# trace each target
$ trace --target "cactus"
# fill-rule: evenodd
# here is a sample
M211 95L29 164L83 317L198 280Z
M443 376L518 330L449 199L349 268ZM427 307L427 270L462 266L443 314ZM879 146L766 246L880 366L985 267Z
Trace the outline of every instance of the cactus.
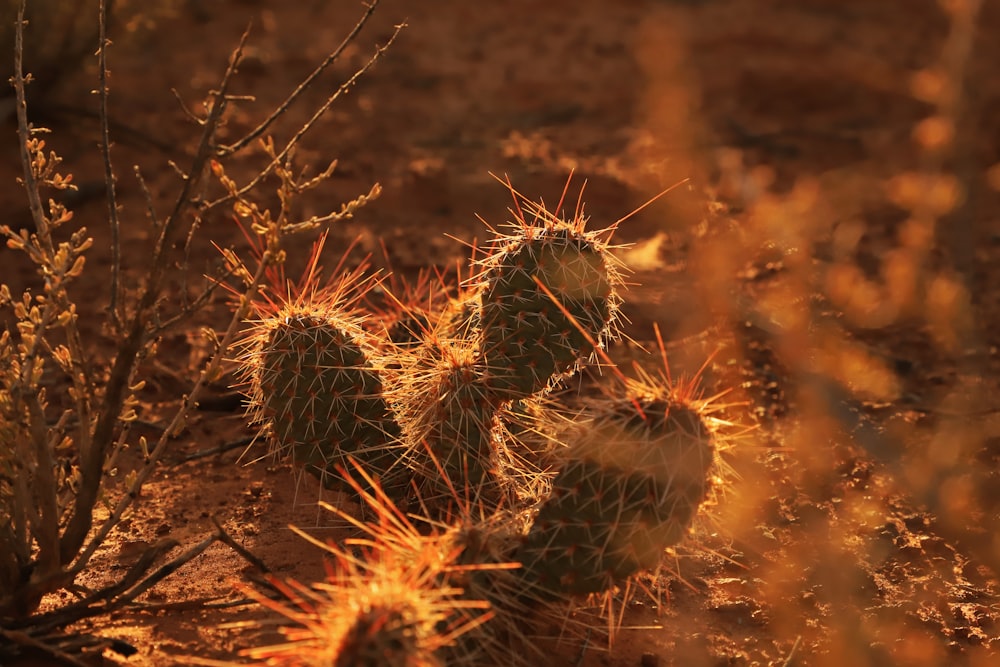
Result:
M592 422L575 429L566 461L553 481L551 496L543 503L533 525L516 556L524 565L527 577L544 590L566 595L582 595L610 590L638 572L658 566L664 550L680 541L686 534L698 508L707 495L715 453L712 433L698 412L687 405L664 398L630 399L626 397L608 399L594 416Z
M540 208L546 215L541 226L522 224L517 234L497 237L490 253L482 260L480 322L483 354L491 373L490 386L510 399L526 398L546 389L559 378L572 372L581 359L585 358L607 338L613 336L620 299L617 289L621 282L615 263L599 233L583 231L585 220L579 217L570 222L561 221Z
M424 490L436 496L457 494L464 499L481 496L495 496L494 464L492 460L494 429L497 406L483 380L483 373L474 350L462 342L428 341L425 346L400 373L393 403L407 436L410 467L418 471L425 481Z
M487 603L469 598L447 583L449 572L455 568L456 551L443 551L441 539L419 534L404 516L384 503L386 498L377 481L364 474L364 485L347 479L381 518L389 520L365 527L373 539L356 554L328 544L321 545L331 557L325 580L312 588L272 578L270 583L282 596L276 601L244 585L245 592L296 625L280 629L285 642L241 651L242 655L269 665L341 667L443 667L442 651L488 618ZM365 489L371 489L383 499L368 494Z
M539 467L518 452L525 449L507 432L503 415L550 387L559 378L574 370L576 364L613 332L620 300L615 287L621 282L615 263L598 233L585 233L582 217L566 223L547 213L541 227L522 222L517 236L499 237L481 263L481 273L444 309L433 327L424 327L424 344L412 351L410 367L399 372L398 400L392 402L407 432L410 462L420 462L425 448L437 464L420 463L432 481L438 465L445 477L431 487L436 491L498 503L498 488L521 498L537 495Z
M716 459L716 439L692 383L679 388L642 372L618 394L587 402L583 413L558 404L557 384L617 333L622 277L602 232L587 232L581 214L568 221L520 198L513 234L498 235L454 299L437 287L423 303L412 293L386 293L395 306L384 341L377 340L347 308L300 302L261 322L249 360L253 407L278 448L290 448L294 459L326 475L334 468L376 514L377 526L342 515L368 535L362 543L402 564L396 578L409 576L405 564L429 557L452 564L432 577L409 580L416 597L448 592L450 605L489 604L492 621L467 625L468 635L431 655L418 648L422 615L403 601L345 592L338 603L351 609L350 623L339 631L335 665L536 664L544 657L539 649L529 658L511 658L511 645L532 646L530 623L566 622L573 597L607 593L660 563L665 549L683 540L709 490ZM413 474L430 531L416 531L383 489L399 483L403 472ZM355 458L361 482L344 473L348 453ZM536 220L526 223L521 204ZM457 509L459 521L447 518Z
M247 351L241 359L249 385L249 410L270 440L271 452L278 455L291 454L292 461L330 484L334 467L350 456L362 462L388 488L399 482L402 470L398 463L400 430L384 398L382 378L378 370L379 356L371 336L361 327L359 319L333 301L302 300L284 305L277 313L256 323L246 344Z

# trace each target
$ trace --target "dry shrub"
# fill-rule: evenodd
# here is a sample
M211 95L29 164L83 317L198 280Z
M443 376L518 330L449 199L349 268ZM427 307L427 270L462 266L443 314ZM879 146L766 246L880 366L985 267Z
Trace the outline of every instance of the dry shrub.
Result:
M347 218L379 193L378 185L330 214L296 219L294 200L329 177L333 166L308 180L291 169L291 153L315 122L385 51L380 46L364 67L330 95L313 117L283 146L265 139L273 123L355 38L376 7L374 2L345 40L284 103L243 138L224 145L216 136L226 109L236 101L228 92L249 35L244 34L198 122L201 136L168 215L149 219L150 252L137 294L127 295L122 285L115 185L107 118L108 96L105 40L110 1L83 13L74 3L44 0L30 3L4 3L13 32L17 124L25 190L34 223L32 230L0 226L9 248L24 253L36 269L36 281L23 295L0 285L0 304L14 324L0 334L0 638L16 644L36 645L34 638L83 616L104 613L129 602L175 568L226 536L221 530L153 573L152 566L178 543L168 537L155 544L117 583L39 615L35 613L46 594L71 587L110 533L137 502L143 484L152 477L170 436L181 428L205 384L218 376L221 363L267 272L283 262L286 237L314 231ZM29 123L26 95L38 72L73 61L98 51L100 108L113 257L104 331L113 337L118 354L109 362L95 355L95 341L85 340L77 323L80 311L70 288L85 269L91 241L86 229L71 225L72 212L56 201L53 193L74 188L72 177L61 170L59 157L45 145L45 130ZM129 428L136 418L137 394L144 384L140 363L155 351L154 341L166 328L189 320L204 306L222 281L234 275L240 284L238 305L227 329L212 338L214 354L197 376L158 441L136 437ZM250 267L230 262L195 299L171 306L164 301L165 276L181 251L176 242L197 229L203 216L222 208L233 210L259 238L263 252ZM249 146L260 143L268 162L246 185L227 176L224 167ZM252 200L267 177L275 177L280 208L271 212ZM143 453L141 467L115 479L116 460L127 446ZM55 386L67 386L68 401L52 404L48 395ZM219 195L214 202L197 201L209 183ZM118 3L114 8L119 18L142 3ZM107 518L94 524L98 506Z

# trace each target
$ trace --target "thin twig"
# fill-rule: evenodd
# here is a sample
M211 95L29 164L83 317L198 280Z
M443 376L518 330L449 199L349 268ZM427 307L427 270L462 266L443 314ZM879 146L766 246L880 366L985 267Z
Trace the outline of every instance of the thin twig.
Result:
M54 646L52 646L41 640L35 638L24 632L4 629L0 626L0 636L13 644L23 647L34 649L52 657L61 662L76 667L88 667L88 664L65 652Z
M158 583L201 554L218 541L220 536L213 534L175 558L163 565L143 579L118 598L109 602L105 611L109 612L122 607L126 605L150 589Z
M155 227L158 223L159 218L156 213L152 196L150 191L138 165L134 165L133 169L146 203L147 215L150 221Z
M51 248L51 238L48 220L45 214L34 173L31 156L28 149L28 143L31 139L32 133L27 117L26 86L30 79L25 77L23 69L23 32L27 0L21 0L18 11L15 35L15 49L13 82L16 96L16 104L17 130L19 138L19 151L21 158L24 183L27 194L29 206L36 232L44 247Z
M329 97L312 116L308 121L299 128L281 151L274 156L269 164L262 170L247 184L234 193L229 193L204 205L203 212L225 203L232 201L237 197L241 197L255 188L283 162L303 137L340 97L353 87L356 82L376 63L395 40L405 24L399 24L393 34L384 45L378 46L365 65L358 70Z
M294 90L268 117L255 128L243 137L231 145L218 147L217 156L222 157L230 155L249 145L254 140L262 136L268 129L320 75L334 62L338 59L348 45L352 43L369 19L379 4L379 0L372 0L364 14L353 29L333 52L329 54L319 66L305 79Z
M248 436L214 447L199 450L187 455L180 459L179 463L184 463L214 455L222 454L235 449L246 447L254 442L256 438L255 436Z
M259 604L254 600L247 597L242 597L235 599L227 599L227 595L218 595L172 602L150 603L137 603L129 605L129 610L146 612L157 611L176 611L220 609L230 609L236 607L249 606Z
M802 636L798 635L788 655L782 664L782 667L791 667L794 658L796 653L800 646L802 640Z
M11 627L30 627L36 634L50 631L99 612L109 602L139 582L155 560L178 545L176 539L164 538L147 549L120 580L109 586L90 593L85 597L73 603L43 614L39 614L29 618L16 620Z
M106 588L91 594L84 599L46 614L28 620L33 633L47 632L63 627L80 619L99 614L106 614L124 607L201 554L211 546L220 540L219 535L213 534L164 564L151 573L147 574L155 561L178 545L175 539L165 539L150 547L130 569L123 579Z
M207 305L213 296L224 281L233 275L232 269L226 269L218 276L210 279L209 284L192 300L185 299L186 303L175 315L161 322L157 322L151 329L151 335L159 335L179 322L187 320L193 315Z
M216 517L212 514L211 519L217 530L217 539L227 545L264 574L270 574L273 572L263 561L248 550L233 538L225 529Z
M122 317L119 307L120 289L121 254L120 229L116 198L115 177L111 157L111 147L107 104L108 94L106 51L110 43L106 34L108 11L107 0L99 0L99 47L98 51L99 69L99 109L98 113L101 135L101 148L105 174L106 192L111 240L111 288L109 310L115 331L120 329Z

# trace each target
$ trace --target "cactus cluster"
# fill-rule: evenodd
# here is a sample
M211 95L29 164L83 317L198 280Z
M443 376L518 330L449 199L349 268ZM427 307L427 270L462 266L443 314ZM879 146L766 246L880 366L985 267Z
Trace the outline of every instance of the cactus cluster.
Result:
M402 308L398 318L378 328L365 323L341 298L295 299L253 324L241 359L249 390L251 413L273 450L324 479L347 480L364 498L381 506L417 494L443 559L454 557L463 565L435 578L438 590L461 591L464 602L487 601L496 617L442 651L447 664L482 664L484 660L498 661L519 634L525 617L561 608L571 599L606 593L657 566L665 549L684 537L707 494L716 456L713 434L702 414L664 386L625 381L620 391L576 404L574 418L555 419L556 387L618 334L621 270L603 232L587 231L581 214L566 222L539 205L522 201L510 233L498 233L455 298L427 300L436 307ZM408 607L396 605L355 614L345 638L354 664L369 664L371 655L418 651L409 643L417 623ZM395 552L401 562L420 561L414 542L369 529L381 552ZM352 481L351 468L356 465L363 483ZM379 664L435 664L383 661Z

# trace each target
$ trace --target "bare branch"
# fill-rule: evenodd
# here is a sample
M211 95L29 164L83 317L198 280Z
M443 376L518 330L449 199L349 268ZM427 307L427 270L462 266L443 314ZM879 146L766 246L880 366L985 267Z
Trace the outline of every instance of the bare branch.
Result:
M52 646L41 640L37 639L26 633L21 631L7 630L0 626L0 637L13 644L23 647L33 649L50 656L61 664L65 664L74 667L87 667L87 663L56 647Z
M112 164L107 102L108 98L108 73L106 53L109 42L106 33L108 14L107 0L100 0L99 15L99 46L98 50L99 70L99 109L98 114L101 133L101 148L104 165L107 203L111 238L111 288L109 309L115 330L121 329L122 315L119 308L120 290L121 252L119 221L116 199L115 177Z
M147 211L147 215L155 227L158 223L158 218L156 213L152 195L149 190L144 178L138 165L134 165L133 169L137 180L142 191L146 203Z
M244 148L256 139L262 136L268 129L320 75L324 71L334 62L338 59L348 45L352 43L367 22L377 7L379 0L374 0L369 4L365 13L360 19L353 29L333 52L329 54L319 66L305 79L294 90L270 115L254 129L238 141L228 146L222 146L217 149L217 155L221 157L230 155Z
M227 202L231 201L237 196L243 196L255 188L283 162L303 137L338 99L352 87L381 57L394 41L406 24L399 24L393 34L384 45L376 47L376 50L366 63L335 91L313 115L308 121L299 128L283 149L272 158L271 162L248 183L234 194L231 193L204 205L204 211Z
M92 509L97 499L101 484L103 465L107 449L113 440L119 417L118 409L122 404L134 366L147 338L147 323L160 296L162 283L167 271L167 250L180 230L184 212L190 206L191 192L200 181L212 152L212 139L226 106L226 93L243 53L249 34L247 29L234 52L211 105L191 168L183 183L172 210L165 221L153 252L147 281L128 327L128 332L120 344L105 392L104 405L93 431L92 446L81 463L81 486L74 512L67 524L61 544L61 562L67 563L73 560L86 539L92 525ZM142 482L149 474L148 467L143 469ZM163 448L158 446L153 462Z
M32 135L32 131L27 118L26 85L30 79L25 77L23 69L23 43L26 5L28 0L21 0L18 11L15 35L15 50L13 84L16 96L17 133L19 137L19 152L21 157L24 182L31 214L38 236L48 251L52 246L47 216L45 214L32 164L32 158L28 145Z

